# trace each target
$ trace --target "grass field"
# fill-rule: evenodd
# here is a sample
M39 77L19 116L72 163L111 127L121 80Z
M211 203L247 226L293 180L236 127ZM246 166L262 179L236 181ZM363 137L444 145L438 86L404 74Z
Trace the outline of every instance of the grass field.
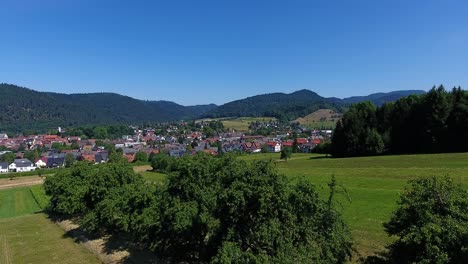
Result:
M34 199L33 192L36 197L43 195L42 186L36 186L32 187L26 187L9 189L0 191L0 263L4 264L21 263L62 263L66 264L93 263L101 263L93 254L70 238L65 237L64 231L54 223L47 219L46 215L40 213L41 208L36 201L42 198Z
M237 118L226 118L204 119L198 120L195 122L207 121L216 120L220 120L223 124L224 127L230 130L235 129L233 130L240 131L248 131L249 129L249 125L251 122L260 121L269 121L276 120L276 118L272 117L239 117Z
M339 120L341 115L337 113L330 109L320 109L304 117L297 118L295 121L300 123L302 125L310 128L319 129L328 129L333 128L336 126L336 122Z
M457 181L468 187L468 153L460 154L410 155L333 159L318 155L306 154L293 154L292 158L286 162L280 161L275 163L280 172L288 176L294 181L300 177L304 177L314 183L324 198L328 193L327 184L330 180L332 175L336 176L338 183L345 187L351 200L349 203L343 194L339 199L342 206L342 213L352 232L358 252L364 256L383 250L385 245L392 240L384 231L382 224L387 221L395 207L400 193L406 184L408 180L420 176L451 176ZM266 160L270 159L275 160L279 159L279 154L258 154L240 157L247 160L262 159Z
M148 181L155 182L162 182L166 177L166 175L161 173L150 171L144 171L139 173Z

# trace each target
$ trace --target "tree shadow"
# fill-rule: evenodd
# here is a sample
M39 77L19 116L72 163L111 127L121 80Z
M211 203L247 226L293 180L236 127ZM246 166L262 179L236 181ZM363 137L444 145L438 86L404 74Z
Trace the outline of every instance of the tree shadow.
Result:
M80 244L89 243L87 242L94 243L87 246L87 249L91 251L98 256L101 261L124 264L131 264L140 263L144 264L163 263L149 250L148 250L146 245L132 242L131 238L126 234L95 234L87 232L78 226L67 231L63 235L63 237L73 239L74 242Z
M322 156L314 156L309 158L309 160L313 160L326 159L330 159L334 158L330 155L324 155Z
M376 254L365 257L363 257L359 258L359 263L366 264L392 264L395 262L390 261L388 252L384 251L380 252L377 252Z

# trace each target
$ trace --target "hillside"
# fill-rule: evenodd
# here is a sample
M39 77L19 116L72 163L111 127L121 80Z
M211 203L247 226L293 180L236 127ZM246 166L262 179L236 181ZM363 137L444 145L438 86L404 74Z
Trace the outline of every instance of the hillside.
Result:
M347 104L357 103L359 102L366 101L370 101L374 103L375 105L379 106L383 104L388 102L392 102L398 100L399 98L411 95L418 95L426 93L424 92L426 91L418 90L402 90L400 91L395 91L387 93L377 93L371 94L367 96L355 96L347 98L344 98L342 101Z
M254 117L269 116L285 120L292 120L300 116L304 116L319 109L329 108L340 111L342 108L339 99L331 98L325 98L320 96L316 93L308 90L301 90L290 94L278 93L264 94L250 97L243 99L230 102L210 111L205 114L206 117L235 117L250 116Z
M45 129L58 126L67 126L91 124L101 124L134 123L150 121L165 121L187 119L192 119L216 107L216 105L184 106L169 101L144 101L112 93L66 94L39 92L25 88L7 84L0 84L0 131L20 131L24 129Z
M240 117L262 117L267 116L289 121L297 118L306 116L320 109L329 109L333 111L342 112L352 103L369 100L378 105L412 94L420 94L425 92L416 90L374 94L367 96L359 96L342 99L336 98L325 98L309 90L301 90L289 94L281 93L275 93L259 95L227 103L219 107L213 104L192 106L184 106L168 101L144 101L113 93L65 94L45 92L40 92L10 84L0 84L0 131L6 131L15 132L27 129L47 129L59 126L66 126L105 124L133 124L149 122L187 120L199 118Z
M318 128L333 128L338 120L342 117L342 114L338 113L337 113L331 109L320 109L304 117L297 118L295 121L302 125L309 127Z
M421 94L426 92L419 90L398 91L386 93L378 93L365 96L358 96L341 99L333 97L329 98L322 97L316 93L309 90L301 90L289 94L279 93L275 93L259 95L227 103L207 112L204 117L234 117L251 116L255 117L264 116L269 116L278 118L284 120L293 120L297 118L305 116L320 109L330 109L334 111L341 112L351 104L364 101L370 101L377 105L382 105L383 103L395 101L399 98L413 94Z

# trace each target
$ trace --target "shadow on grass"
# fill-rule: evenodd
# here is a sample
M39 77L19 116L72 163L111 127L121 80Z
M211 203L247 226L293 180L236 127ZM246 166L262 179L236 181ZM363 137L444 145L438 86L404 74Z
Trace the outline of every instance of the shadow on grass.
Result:
M366 264L392 264L395 262L390 261L388 257L388 252L379 252L375 254L370 256L365 257L361 257L359 260L359 263Z
M134 243L128 235L116 233L117 234L95 234L87 232L78 226L65 232L63 236L65 238L69 238L73 239L75 243L83 244L88 242L92 243L85 247L99 257L100 261L115 263L126 264L143 263L141 264L152 263L160 263L157 257L150 251L146 249L146 245L139 243ZM59 217L49 217L53 221L61 221L65 219ZM73 223L77 222L75 218Z
M332 159L334 158L330 155L325 155L321 156L315 156L308 158L311 160L327 159Z

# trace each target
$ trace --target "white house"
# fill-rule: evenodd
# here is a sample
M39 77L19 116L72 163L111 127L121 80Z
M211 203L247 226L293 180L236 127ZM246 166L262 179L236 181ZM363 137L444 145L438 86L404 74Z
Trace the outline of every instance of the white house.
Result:
M33 164L32 162L27 159L15 159L13 163L9 165L9 170L13 171L20 172L34 171L36 168Z
M7 162L0 162L0 173L8 173L8 168L9 166Z
M47 157L42 157L35 162L35 166L38 168L43 168L47 166Z
M280 143L275 141L272 141L267 143L268 152L273 152L278 153L276 152L281 152L281 145Z

